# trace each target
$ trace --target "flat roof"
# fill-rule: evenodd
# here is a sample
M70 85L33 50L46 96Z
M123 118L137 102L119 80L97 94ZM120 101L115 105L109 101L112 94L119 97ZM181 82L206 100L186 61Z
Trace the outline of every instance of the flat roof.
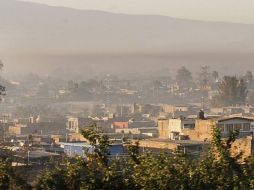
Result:
M75 146L82 147L91 148L94 146L89 145L91 144L83 143L67 143L61 142L58 144L66 146Z
M253 122L254 120L254 119L253 119L246 117L232 116L234 117L223 117L216 119L219 121L226 121L234 119L245 120Z
M203 141L187 140L173 140L167 139L153 138L155 139L141 140L143 142L147 141L147 142L151 141L156 142L166 143L173 144L188 145L195 145L208 144L208 143Z

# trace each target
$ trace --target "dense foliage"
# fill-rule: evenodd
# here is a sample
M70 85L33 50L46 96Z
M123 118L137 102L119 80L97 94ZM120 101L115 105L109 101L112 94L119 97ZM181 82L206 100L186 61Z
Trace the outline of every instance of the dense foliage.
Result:
M247 85L244 79L240 79L236 77L226 76L222 79L224 80L219 84L219 95L214 97L213 103L216 105L226 105L224 106L236 104L241 104L245 103L247 96L248 92L247 89Z
M0 190L21 190L25 189L27 190L31 189L30 185L27 184L26 181L16 174L11 166L11 162L7 159L1 159L0 162Z
M190 88L192 84L192 80L193 80L191 72L188 70L183 66L184 67L182 67L177 71L176 80L179 85L181 89Z
M218 129L214 129L213 134L213 138L209 151L203 152L199 159L190 159L180 153L175 153L170 155L166 153L154 154L148 152L140 154L138 144L128 146L129 154L123 158L116 157L110 159L107 152L109 143L106 137L98 133L92 129L88 129L82 133L95 148L94 153L87 153L87 159L77 158L76 161L57 165L53 170L48 170L41 175L36 186L38 190L47 189L64 190L86 189L90 190L107 189L149 190L158 189L162 190L171 189L193 190L200 189L220 189L224 190L239 189L254 189L254 160L252 157L243 161L241 152L235 156L231 152L231 147L237 136L237 132L231 133L228 138L222 139Z
M254 157L250 157L244 160L241 151L237 154L231 152L233 144L237 137L238 132L233 132L226 138L222 138L219 129L214 128L213 133L213 138L209 149L203 151L198 159L192 159L184 155L180 152L170 153L152 153L150 152L140 153L138 142L127 145L127 150L128 154L124 156L117 156L113 158L108 154L109 146L109 141L107 137L97 131L96 125L83 131L82 134L91 144L93 151L86 150L86 158L82 158L78 157L72 160L67 159L59 163L55 163L53 167L51 166L40 175L33 189L42 190L76 190L80 189L89 190L112 190L116 189L141 190L149 190L158 189L162 190L173 189L191 190L202 189L215 190L219 189L223 190L240 189L238 190L254 189ZM15 172L8 160L0 160L0 189L31 189L20 177L15 174Z

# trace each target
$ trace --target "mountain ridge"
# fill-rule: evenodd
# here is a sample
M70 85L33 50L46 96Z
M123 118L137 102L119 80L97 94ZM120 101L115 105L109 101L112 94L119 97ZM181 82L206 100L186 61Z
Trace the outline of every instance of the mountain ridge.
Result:
M196 64L216 62L215 63L245 62L250 64L254 50L254 25L244 24L200 21L181 19L158 15L154 16L150 15L134 15L110 13L104 11L86 10L80 10L64 7L54 7L41 4L11 0L0 0L0 58L9 65L12 65L11 69L15 69L17 63L29 66L23 68L37 68L40 63L40 69L46 65L50 65L57 64L66 65L70 63L90 64L97 63L104 64L114 62L114 66L121 63L125 64L130 63L134 65L141 64L159 62L165 65L181 65L194 62ZM101 57L98 62L99 55Z

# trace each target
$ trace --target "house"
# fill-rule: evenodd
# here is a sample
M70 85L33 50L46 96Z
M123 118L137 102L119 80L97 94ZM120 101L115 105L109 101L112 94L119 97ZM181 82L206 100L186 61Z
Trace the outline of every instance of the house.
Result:
M16 136L18 135L37 134L43 135L58 134L65 134L66 132L65 126L64 122L60 123L54 122L41 122L39 123L35 123L21 124L17 123L13 125L9 126L9 134L12 135Z
M69 117L67 120L66 127L67 125L67 130L71 132L79 133L79 129L82 127L89 126L95 123L93 119L89 118L73 117Z
M121 129L116 129L115 131L116 133L127 134L131 134L146 135L148 137L157 137L158 135L158 131L157 127L148 127L144 128L137 128Z
M162 150L166 152L172 153L175 151L179 151L185 154L193 156L199 156L201 151L205 148L209 147L207 142L188 140L171 140L167 139L153 138L155 139L151 139L141 140L139 142L139 146L142 151L147 150L155 152L159 152Z
M217 127L220 128L221 133L223 137L227 137L231 131L239 130L239 137L251 136L252 134L251 126L254 120L249 118L241 117L216 117L218 118L202 119L196 119L195 122L195 127L193 128L187 129L187 128L182 130L183 134L188 136L190 139L203 141L204 140L211 140L212 138L212 131L213 127Z
M78 156L85 157L86 155L86 153L93 153L94 151L94 147L91 145L85 142L81 142L83 143L60 143L60 145L64 150L64 152L67 156L72 157ZM109 146L109 150L108 154L112 156L119 155L117 154L122 154L124 153L124 149L123 144L110 144Z
M146 128L151 127L151 128L156 126L155 122L145 117L139 116L141 117L137 117L133 116L135 117L117 117L111 120L112 122L111 128L116 129L123 129L140 128Z
M158 121L159 135L160 139L176 140L185 138L194 141L207 142L211 142L213 135L213 128L216 127L220 129L222 138L228 137L231 131L235 131L235 130L239 131L239 135L235 142L233 143L232 148L233 153L238 153L236 152L242 151L244 157L248 157L254 153L254 143L253 138L252 125L254 120L250 118L242 117L217 117L213 118L208 118L198 119L192 120L192 122L185 119L160 120ZM194 125L192 124L194 120Z
M73 117L69 117L67 120L66 126L68 131L72 133L78 133L83 129L86 127L96 124L97 127L104 132L112 132L111 126L113 120L114 121L115 121L114 118L101 118L103 119L97 118L90 118Z
M184 138L182 131L185 129L193 129L195 126L195 120L193 119L183 118L180 118L176 119L164 119L158 120L158 124L159 136L160 138L164 138L174 140Z
M114 122L113 122L111 126L112 126L113 129L128 129L129 127L129 122L127 121L116 121Z

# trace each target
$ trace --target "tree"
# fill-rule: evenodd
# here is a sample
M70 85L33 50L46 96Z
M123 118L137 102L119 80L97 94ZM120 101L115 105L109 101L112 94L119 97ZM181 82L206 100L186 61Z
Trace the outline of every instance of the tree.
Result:
M210 84L211 80L211 76L210 69L208 66L201 66L200 69L200 73L198 74L199 76L199 80L198 78L200 86L202 89L206 89Z
M6 92L6 87L2 85L0 85L0 100L2 100L2 96L4 96ZM2 61L0 59L0 69L1 71L4 65Z
M1 59L0 62L0 69L1 71L4 65Z
M150 114L152 116L158 116L161 110L162 109L158 106L147 104L146 104L142 106L141 111L142 114Z
M11 160L5 159L7 158L3 159L1 154L0 163L0 189L3 190L10 190L8 189L15 190L20 190L24 189L29 190L31 189L31 186L26 183L27 182L15 173L13 168L11 165Z
M182 67L177 71L176 80L181 89L183 89L190 88L192 84L192 80L193 80L191 72L188 70L183 66L184 67Z
M243 167L241 159L242 159L242 151L235 155L231 153L232 147L239 133L238 131L231 131L227 138L222 138L220 130L218 127L213 127L213 136L209 153L202 159L198 160L198 162L193 164L191 172L191 189L215 189L213 190L220 189L249 189L249 184L246 183L246 176Z
M2 161L0 163L0 189L6 190L10 188L10 178L6 163Z
M225 76L223 79L223 80L219 85L219 95L214 97L214 102L216 102L216 104L227 105L237 104L241 104L245 103L246 99L248 93L246 83L243 79L239 79L236 77L229 76Z
M218 71L213 71L212 74L212 76L215 82L217 82L219 78L219 74Z
M253 75L251 71L247 71L244 77L247 83L249 84L253 82Z
M219 127L213 127L211 144L208 152L204 152L204 154L197 159L192 159L181 153L176 151L172 153L163 152L154 154L149 152L140 153L139 142L131 143L126 146L128 155L122 159L108 157L109 140L101 132L97 130L94 124L82 132L83 135L94 149L94 152L86 154L86 159L81 158L77 158L73 161L67 161L58 164L52 169L46 171L40 176L35 189L41 190L44 189L54 189L73 190L77 189L100 190L116 190L120 189L127 190L156 190L154 189L167 190L169 189L176 190L180 189L185 190L207 189L212 190L222 189L220 190L237 189L254 189L254 157L250 157L245 160L242 159L242 152L235 154L232 153L232 148L239 133L238 131L231 131L227 138L222 138Z
M92 108L92 112L91 110L92 115L97 117L101 117L105 115L105 110L101 105L95 104Z
M77 92L78 88L79 88L79 84L71 80L69 82L68 80L67 89L71 92Z
M130 110L128 106L119 105L121 106L117 106L116 109L116 113L122 116L125 115L126 115L130 114Z

